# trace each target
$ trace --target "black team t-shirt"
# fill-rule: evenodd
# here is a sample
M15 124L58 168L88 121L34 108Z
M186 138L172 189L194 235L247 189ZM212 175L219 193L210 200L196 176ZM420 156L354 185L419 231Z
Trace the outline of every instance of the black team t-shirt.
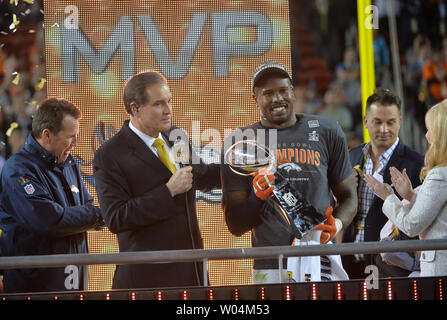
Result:
M327 118L311 115L297 114L297 121L293 126L282 129L274 129L265 127L259 122L240 129L244 132L250 132L246 137L250 137L252 130L259 141L264 142L276 155L278 165L277 169L295 188L301 192L306 200L315 207L318 212L324 214L328 206L335 204L330 188L346 179L352 172L345 135L337 122ZM272 196L265 204L261 213L263 222L252 229L252 247L289 245L294 240L278 213L274 212L277 208ZM228 166L224 164L221 171L223 192L240 191L252 192L252 178L236 174ZM277 260L255 260L254 269L272 269L278 266ZM238 140L238 136L234 134L226 139L223 151ZM277 144L270 141L274 135L270 130L276 130Z

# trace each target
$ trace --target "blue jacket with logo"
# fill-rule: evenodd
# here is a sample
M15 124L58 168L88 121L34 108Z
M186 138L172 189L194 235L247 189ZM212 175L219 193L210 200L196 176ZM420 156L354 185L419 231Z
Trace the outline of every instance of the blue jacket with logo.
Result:
M48 152L30 135L25 146L15 154L6 162L1 174L0 197L0 228L2 232L0 239L0 251L5 256L15 256L88 253L86 231L99 227L103 223L99 209L93 205L93 199L82 181L78 166L70 155L65 162L58 164L57 157ZM67 276L71 274L65 272L65 268L47 268L4 270L4 292L60 291L70 289L83 289L85 272L86 267L78 266L78 278L69 278L66 285ZM71 272L72 277L77 274Z

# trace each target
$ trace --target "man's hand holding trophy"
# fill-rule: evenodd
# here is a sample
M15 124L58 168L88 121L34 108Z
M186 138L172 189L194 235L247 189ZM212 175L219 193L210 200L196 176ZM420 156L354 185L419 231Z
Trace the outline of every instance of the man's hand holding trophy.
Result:
M253 176L253 190L256 196L262 200L267 201L274 195L273 202L283 221L288 227L293 236L300 240L307 232L312 230L327 218L324 214L320 213L303 197L302 193L293 186L281 173L276 166L276 159L275 154L266 147L253 140L244 140L236 143L229 148L225 154L224 158L225 164L229 165L230 169L234 172L240 175ZM323 234L329 233L323 238L332 239L333 230L331 220L324 227Z

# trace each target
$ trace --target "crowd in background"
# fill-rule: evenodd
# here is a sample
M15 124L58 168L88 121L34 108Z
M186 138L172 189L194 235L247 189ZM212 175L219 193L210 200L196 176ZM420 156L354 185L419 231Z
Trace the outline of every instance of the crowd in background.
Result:
M330 81L325 81L316 72L314 78L306 76L302 71L309 58L300 56L300 42L291 42L293 58L292 60L297 100L296 111L301 112L319 114L338 120L347 136L349 147L353 148L363 141L363 133L361 103L361 91L356 1L346 0L318 0L314 1L292 0L290 4L291 10L291 39L300 39L299 33L310 33L313 42L315 56L324 60L325 64L319 67L328 69L332 76ZM425 129L424 116L429 107L447 98L447 0L422 0L400 1L396 0L393 7L396 19L399 48L399 57L401 65L405 108L417 122L423 132ZM393 72L388 20L389 11L385 0L373 0L372 4L376 6L379 14L378 29L373 30L373 40L376 86L394 90Z
M356 0L290 0L291 49L297 112L323 115L338 121L346 134L350 148L357 146L363 141L363 132L361 108L361 93ZM16 4L4 0L0 5L0 86L0 170L5 160L22 146L30 130L31 117L39 103L46 98L43 20L43 7L40 1L29 4L22 1ZM407 110L419 121L419 125L424 129L424 115L428 107L447 97L447 2L443 0L414 0L410 1L394 1L397 20L400 56L405 95L403 99ZM379 10L379 29L374 30L374 49L376 86L393 89L393 83L386 0L372 0ZM309 69L300 44L294 40L304 35L310 38L311 47L306 54L323 60L324 64L316 64L317 73ZM320 76L322 69L327 69L324 77ZM14 25L13 14L20 23Z
M0 172L6 159L7 159L24 145L27 136L31 130L32 116L38 104L46 98L46 75L44 50L45 46L43 28L42 29L43 17L42 5L38 0L31 4L19 1L17 5L4 0L0 5L0 63ZM19 22L14 25L13 20Z

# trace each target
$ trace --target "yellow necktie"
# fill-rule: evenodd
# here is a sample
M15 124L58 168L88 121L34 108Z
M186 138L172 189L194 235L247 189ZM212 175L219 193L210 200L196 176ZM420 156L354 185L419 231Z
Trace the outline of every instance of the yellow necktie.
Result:
M169 170L173 173L175 173L177 169L176 168L169 155L166 149L163 141L159 138L157 138L153 143L152 145L157 148L157 151L160 159Z

